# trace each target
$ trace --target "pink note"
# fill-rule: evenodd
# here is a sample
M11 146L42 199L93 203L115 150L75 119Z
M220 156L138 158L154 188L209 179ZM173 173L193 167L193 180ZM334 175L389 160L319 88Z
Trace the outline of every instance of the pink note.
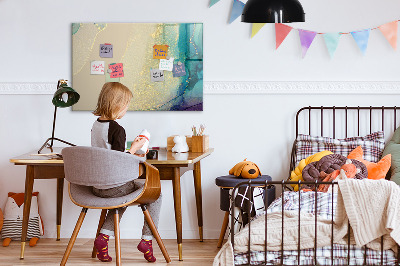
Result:
M109 69L111 69L110 78L115 78L124 77L123 67L123 63L114 63L109 65Z

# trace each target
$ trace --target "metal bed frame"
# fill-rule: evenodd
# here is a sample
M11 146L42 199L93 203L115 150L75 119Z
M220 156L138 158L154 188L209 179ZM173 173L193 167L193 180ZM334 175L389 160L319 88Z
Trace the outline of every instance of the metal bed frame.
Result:
M324 114L325 110L330 110L332 120L333 138L336 138L336 123L338 119L336 119L337 112L344 112L344 121L341 121L344 126L345 132L345 137L348 137L349 113L356 112L357 118L357 136L360 136L360 113L369 112L369 132L372 133L373 115L377 112L381 111L381 130L384 131L385 127L385 114L388 111L393 112L393 130L396 129L397 112L400 108L396 107L371 107L373 106L365 107L338 107L334 106L330 107L310 107L302 107L296 114L296 139L299 134L299 127L300 115L304 111L308 111L308 134L311 135L312 128L311 121L312 116L311 114L313 110L319 111L320 119L320 136L324 136ZM289 185L295 184L300 186L301 184L314 185L314 191L317 192L318 186L326 184L332 185L332 189L338 184L336 181L328 182L323 182L317 181L313 182L295 181L253 181L251 180L243 182L235 186L231 195L235 195L236 190L240 187L247 186L263 188L265 192L266 198L268 198L268 187L272 185L281 186L282 194L287 190L291 190ZM267 263L267 234L268 230L267 207L267 201L265 201L265 238L264 261L258 265L272 265ZM232 196L231 207L231 224L230 241L234 249L234 219L235 215L234 200ZM334 261L333 238L333 230L334 218L333 214L334 208L334 193L332 193L332 217L331 226L332 230L331 245L331 256L332 266ZM284 219L282 215L282 224L280 258L280 265L284 265L283 262L284 258L283 254L284 248ZM315 215L315 231L313 264L306 265L318 265L316 252L317 244L317 215ZM251 265L251 251L250 247L251 239L251 220L250 218L248 223L249 231L249 241L247 247L247 265ZM296 168L295 161L296 156L295 151L296 140L293 145L291 156L289 177L291 171ZM347 238L347 265L350 265L350 226L349 224ZM305 265L300 263L300 256L301 252L300 245L301 239L299 230L298 236L297 265ZM384 265L383 256L383 235L381 238L381 248L380 265ZM400 246L397 245L398 251L395 265L400 265ZM364 261L363 265L367 265L367 261L366 246L363 246L364 252ZM315 193L315 213L317 213L317 201L318 203L317 193ZM299 216L298 225L300 228L300 203L298 212ZM282 212L284 212L284 197L282 197ZM250 198L252 198L253 191L250 188ZM301 193L299 189L299 202L301 202Z

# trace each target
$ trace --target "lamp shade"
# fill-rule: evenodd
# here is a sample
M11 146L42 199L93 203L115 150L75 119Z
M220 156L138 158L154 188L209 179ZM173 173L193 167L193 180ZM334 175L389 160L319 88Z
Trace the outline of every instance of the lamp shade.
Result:
M73 89L65 84L61 84L58 89L54 94L53 97L52 102L54 106L63 108L64 107L69 107L73 105L79 101L80 97L80 95Z
M301 22L305 22L305 14L303 8L301 4L298 0L249 0L245 5L242 14L242 22L253 23L280 23Z

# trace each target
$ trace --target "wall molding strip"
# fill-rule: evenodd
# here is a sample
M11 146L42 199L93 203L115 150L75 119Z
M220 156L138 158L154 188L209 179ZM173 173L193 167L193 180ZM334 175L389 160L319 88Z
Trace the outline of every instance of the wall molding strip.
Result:
M400 94L400 81L326 81L322 82L316 81L267 81L263 82L245 81L210 81L204 83L204 94L266 94ZM6 95L21 94L48 94L52 95L55 91L57 82L51 83L44 82L28 83L15 83L0 83L0 94Z

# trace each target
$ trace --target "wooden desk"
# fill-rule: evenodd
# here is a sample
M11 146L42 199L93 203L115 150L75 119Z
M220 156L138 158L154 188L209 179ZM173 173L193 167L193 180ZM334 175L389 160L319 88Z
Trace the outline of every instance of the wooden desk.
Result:
M179 260L182 260L182 221L181 198L180 178L182 174L189 170L193 170L194 184L198 221L200 241L203 241L203 224L202 207L201 174L200 161L212 153L214 149L210 149L203 153L191 153L175 154L171 152L167 152L166 149L160 149L157 160L147 160L147 162L158 168L161 180L171 180L173 184L173 190L175 214ZM64 179L63 159L53 157L35 155L37 151L32 152L10 159L10 162L16 165L26 165L25 193L22 230L21 243L21 253L20 258L24 259L24 252L25 248L28 223L34 179L44 179L57 178L57 240L60 240L60 235L62 208ZM60 153L61 148L54 148L54 151ZM45 150L41 153L51 152Z
M10 162L16 165L26 165L25 193L24 198L23 220L22 224L21 247L20 259L24 259L24 254L25 248L31 202L34 179L52 179L57 178L57 210L56 214L57 218L57 241L60 241L60 234L62 211L63 192L64 182L64 174L63 159L53 159L57 156L48 156L32 155L37 154L37 150L17 157L10 159ZM44 149L42 153L50 153L50 150ZM62 150L54 148L56 153Z

